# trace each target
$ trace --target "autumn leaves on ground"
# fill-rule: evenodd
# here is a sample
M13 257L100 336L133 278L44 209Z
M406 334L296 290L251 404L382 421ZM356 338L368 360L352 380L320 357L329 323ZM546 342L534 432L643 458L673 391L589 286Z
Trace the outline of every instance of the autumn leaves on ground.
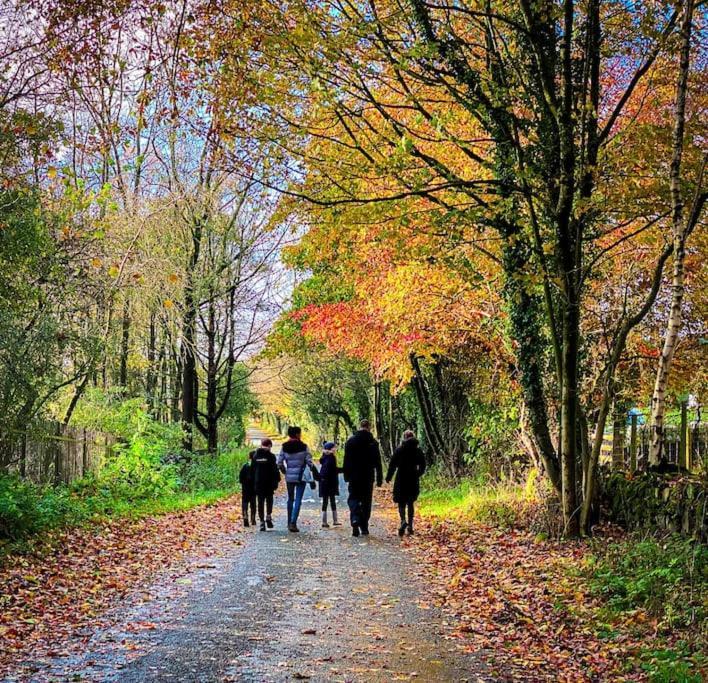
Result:
M652 680L699 681L703 662L697 654L692 667L677 666L671 653L681 649L681 640L697 636L697 630L671 629L669 621L644 608L612 613L602 595L587 582L594 548L582 542L558 543L526 530L510 528L486 517L484 522L451 509L442 518L435 503L423 506L424 520L416 536L402 540L403 550L411 548L431 591L422 598L441 607L456 642L479 656L488 668L488 680L647 680L653 672ZM187 511L128 521L116 520L47 535L24 552L4 557L0 574L1 616L0 674L11 676L21 662L23 677L47 659L67 657L83 649L98 628L116 618L114 608L131 599L149 600L152 582L178 581L181 573L217 555L254 551L232 537L249 538L241 532L239 496L233 498ZM599 542L604 546L622 539L620 531L607 529ZM377 512L377 533L391 534L391 525L381 528L381 511ZM378 496L379 509L389 505L388 495ZM157 628L154 623L139 623L129 628ZM671 583L672 577L666 572L661 580ZM661 664L662 653L668 653L668 663Z

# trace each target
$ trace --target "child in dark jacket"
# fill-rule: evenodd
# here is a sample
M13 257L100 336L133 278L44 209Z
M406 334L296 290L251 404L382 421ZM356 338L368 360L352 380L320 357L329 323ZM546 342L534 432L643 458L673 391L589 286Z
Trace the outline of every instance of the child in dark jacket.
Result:
M273 528L272 514L273 508L273 495L280 482L280 474L276 462L276 456L271 452L272 444L271 439L266 438L261 441L261 447L255 451L252 466L254 470L254 489L257 500L258 513L261 531Z
M255 526L256 522L256 498L253 461L256 451L251 451L249 455L248 459L241 469L239 475L239 481L241 486L243 522L244 527L249 527L249 507L250 509L250 524Z
M340 526L337 516L336 502L336 498L339 494L339 473L343 470L337 464L335 452L336 446L335 442L326 442L323 446L323 452L320 462L321 467L319 474L320 478L319 483L319 494L322 499L322 528L329 528L327 513L328 505L332 509L333 526Z

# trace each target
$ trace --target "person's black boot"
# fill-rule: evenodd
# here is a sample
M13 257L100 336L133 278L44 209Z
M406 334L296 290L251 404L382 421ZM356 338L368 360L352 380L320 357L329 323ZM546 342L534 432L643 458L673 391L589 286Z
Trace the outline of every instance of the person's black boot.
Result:
M363 536L367 536L369 535L369 531L368 524L364 525L361 525L360 530L361 528L361 533Z
M360 530L358 525L352 525L352 536L357 537L359 537L360 533Z
M410 523L406 525L406 530L408 535L410 536L414 534L414 530L412 524Z
M246 528L250 527L249 526L249 523L248 518L244 518L243 522L243 526Z
M266 531L266 525L265 521L261 521L260 526L260 531Z
M274 525L271 517L269 515L266 519L266 525L268 529L273 529L274 527Z
M404 535L407 525L405 521L401 521L401 523L399 527L398 532L399 537L401 537Z
M251 523L254 527L256 524L256 516L254 515L252 515L251 519Z

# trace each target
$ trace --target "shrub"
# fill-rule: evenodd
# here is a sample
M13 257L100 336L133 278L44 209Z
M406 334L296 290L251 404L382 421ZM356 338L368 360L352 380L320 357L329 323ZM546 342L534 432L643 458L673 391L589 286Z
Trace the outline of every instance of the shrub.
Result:
M180 466L180 477L182 481L182 485L186 490L195 491L215 490L226 491L236 490L238 486L238 477L241 466L246 458L246 450L242 448L237 450L230 450L216 454L206 453L196 454L189 460Z
M0 539L15 540L34 533L75 515L69 491L64 487L54 488L36 486L15 476L0 476Z

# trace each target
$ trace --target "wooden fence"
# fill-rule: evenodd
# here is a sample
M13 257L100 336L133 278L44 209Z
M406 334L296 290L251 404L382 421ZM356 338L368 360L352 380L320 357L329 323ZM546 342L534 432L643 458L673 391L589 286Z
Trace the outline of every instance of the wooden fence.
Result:
M35 483L69 483L89 473L98 471L104 459L110 452L116 441L114 437L98 432L53 422L46 422L9 444L5 444L0 453L0 471L15 473Z
M647 469L650 448L652 437L650 424L639 425L637 415L631 415L628 425L624 416L604 435L602 451L602 461L612 464L612 469L634 471ZM688 422L685 409L682 413L681 425L664 426L664 439L662 457L672 464L693 472L708 469L708 423Z

